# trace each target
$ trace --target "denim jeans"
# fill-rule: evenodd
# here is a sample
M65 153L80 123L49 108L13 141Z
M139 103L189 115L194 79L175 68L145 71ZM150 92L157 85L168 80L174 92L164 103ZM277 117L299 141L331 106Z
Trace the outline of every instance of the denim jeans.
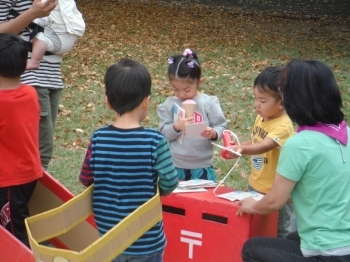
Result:
M115 262L162 262L163 260L163 251L155 253L148 255L138 256L126 255L122 254L117 257L112 261Z
M291 231L291 226L292 216L294 213L294 204L292 203L287 203L289 204L285 204L278 212L278 225L277 236L280 237L286 238Z
M244 262L346 262L350 261L350 255L340 256L326 256L304 257L300 249L300 243L298 237L295 233L291 233L286 239L282 238L264 237L258 237L252 238L247 240L244 245L242 251L242 258Z

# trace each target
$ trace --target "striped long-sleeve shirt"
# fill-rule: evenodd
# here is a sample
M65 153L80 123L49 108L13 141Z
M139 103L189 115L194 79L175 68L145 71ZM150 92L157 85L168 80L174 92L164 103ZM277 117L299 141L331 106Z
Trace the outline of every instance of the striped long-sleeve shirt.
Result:
M21 78L21 82L25 83L32 86L38 87L58 89L63 88L63 84L61 76L61 55L52 55L50 56L44 56L40 63L40 68L33 70L27 70L22 74ZM6 22L15 18L10 12L12 9L16 11L20 14L27 10L32 6L33 2L32 0L0 0L0 23ZM24 28L22 32L18 35L24 40L29 41L30 32L28 28ZM31 57L31 53L29 53L29 57Z
M113 126L105 126L96 131L92 137L87 151L79 178L84 185L88 186L94 183L93 200L93 209L96 223L100 234L104 234L124 218L155 195L158 177L161 194L166 195L175 189L178 183L178 177L174 167L168 144L164 136L154 129L145 128L125 129L119 129ZM147 255L163 250L166 242L164 234L162 222L159 222L129 247L123 254L132 255Z

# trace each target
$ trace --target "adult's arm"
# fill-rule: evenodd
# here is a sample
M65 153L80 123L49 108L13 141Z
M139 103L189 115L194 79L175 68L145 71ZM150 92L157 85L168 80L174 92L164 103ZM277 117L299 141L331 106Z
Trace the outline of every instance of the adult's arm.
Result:
M41 0L34 0L32 6L14 19L8 21L0 22L0 33L9 33L18 34L34 20L34 19L44 17L49 15L52 10L56 7L58 0L49 0L45 2L41 2ZM8 3L5 1L0 1L0 8L3 10L9 9Z
M237 215L241 216L244 212L252 214L269 214L279 210L286 204L290 197L290 195L296 183L296 182L286 178L277 173L276 174L273 185L270 191L259 201L257 201L252 198L248 198L238 202L240 206L239 210L237 211Z

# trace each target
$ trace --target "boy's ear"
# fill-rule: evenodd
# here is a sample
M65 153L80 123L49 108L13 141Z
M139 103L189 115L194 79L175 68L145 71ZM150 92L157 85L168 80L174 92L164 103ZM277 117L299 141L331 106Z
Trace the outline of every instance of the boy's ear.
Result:
M143 103L144 109L147 110L149 106L150 102L151 95L149 95L149 96L144 98Z
M281 100L279 101L280 105L279 103L279 109L284 110L284 107L283 100Z
M105 94L105 102L107 106L108 109L112 110L112 108L109 103L108 100L107 96Z

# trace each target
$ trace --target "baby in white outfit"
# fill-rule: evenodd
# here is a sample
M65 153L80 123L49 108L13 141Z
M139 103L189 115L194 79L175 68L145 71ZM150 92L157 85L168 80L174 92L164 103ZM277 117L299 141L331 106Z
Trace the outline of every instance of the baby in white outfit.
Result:
M33 22L44 28L44 32L40 32L33 38L31 58L28 60L26 69L34 69L38 68L43 57L46 51L50 52L50 53L62 55L72 50L80 37L85 33L85 23L83 19L82 14L78 11L74 0L59 0L56 8L52 11L48 17L40 18L35 19ZM46 0L42 0L44 3Z

